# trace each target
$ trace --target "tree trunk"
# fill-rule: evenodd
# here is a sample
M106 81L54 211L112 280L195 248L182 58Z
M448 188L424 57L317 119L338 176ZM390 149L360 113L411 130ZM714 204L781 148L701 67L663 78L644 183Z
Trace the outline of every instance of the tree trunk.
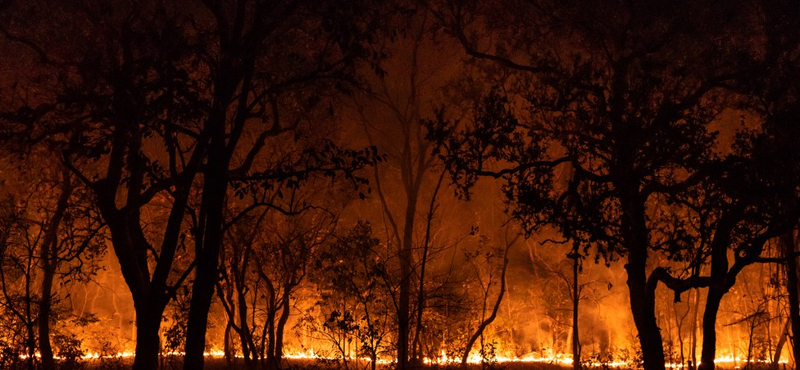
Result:
M136 339L135 356L132 370L152 370L158 368L158 361L160 349L160 342L159 331L165 306L156 302L152 299L149 299L145 302L135 302L136 322Z
M220 251L222 240L222 229L228 178L229 157L226 148L226 119L227 97L233 89L226 80L224 85L215 87L215 101L213 111L206 124L211 134L211 139L203 181L204 181L199 221L199 228L203 234L202 242L195 245L196 270L187 325L187 335L185 347L184 370L202 370L204 365L204 356L209 312L219 274L218 270Z
M716 325L717 317L721 301L727 289L717 286L712 285L709 289L702 323L703 333L701 356L698 370L715 370L715 365L714 361L716 356Z
M572 343L573 365L574 370L581 370L581 349L579 335L579 312L580 294L579 273L579 243L574 242L572 254L573 262L573 284L572 289L573 311L572 324L573 328Z
M248 370L254 370L257 366L258 351L254 344L253 335L248 323L248 314L246 298L242 279L237 279L236 287L237 293L237 310L239 317L239 332L240 344L242 349L245 366Z
M397 352L397 370L408 370L408 355L410 331L410 310L412 262L413 234L415 221L419 187L415 188L407 188L407 203L405 215L405 220L403 240L399 253L401 277L399 291L398 317Z
M232 327L230 322L228 322L225 329L224 334L224 356L226 363L228 369L233 369L233 363L235 360L235 356L234 349L232 345L232 338L231 333Z
M637 329L643 358L643 369L648 370L665 370L665 360L663 350L662 336L655 317L655 299L654 292L650 292L647 288L647 282L645 269L647 256L646 250L630 249L626 267L628 278L627 283L629 290L630 303L635 325Z
M41 246L42 279L41 294L41 299L39 303L39 318L38 327L40 356L43 370L54 370L55 366L50 338L50 329L49 322L52 311L52 288L58 262L58 231L69 204L69 200L73 192L73 188L70 179L70 172L65 167L62 171L61 190L53 216L49 221Z
M423 365L420 334L423 326L423 316L425 305L425 277L427 266L428 257L431 240L431 228L436 206L436 199L445 175L446 171L442 171L440 175L430 200L428 212L426 219L426 230L423 245L423 252L422 252L418 286L417 300L416 324L414 338L412 343L413 349L412 354L415 367ZM376 365L373 359L373 367Z
M696 349L697 347L697 323L699 310L700 296L700 290L695 288L694 292L695 297L693 310L693 314L691 328L691 337L690 341L691 345L690 352L691 362L690 367L689 365L690 370L694 370L695 366L697 363Z
M36 359L35 355L36 349L36 344L33 323L31 322L26 323L27 335L26 343L27 351L27 364L28 370L35 370Z
M508 254L512 243L507 243L503 257L503 264L500 279L500 291L492 309L490 316L483 321L472 335L467 343L466 347L462 356L461 363L462 367L466 367L468 358L474 344L481 336L486 328L495 320L505 294L506 288L506 273L509 260L508 259ZM486 299L488 299L488 290L487 295ZM484 307L486 306L484 302Z
M213 258L214 262L206 261L197 264L197 272L192 291L192 295L187 325L187 330L185 348L184 369L188 370L193 369L202 370L204 365L205 339L208 321L208 316L217 278L217 269L216 258ZM207 255L215 252L213 251L208 251L203 259L213 259ZM219 248L210 248L216 250Z
M265 323L266 343L266 351L265 356L262 356L266 364L266 368L269 370L276 370L274 362L275 358L276 335L275 322L278 308L274 300L270 302ZM262 347L264 344L262 339L262 341Z
M52 286L55 274L53 266L45 260L43 268L42 294L39 306L39 320L38 324L39 340L39 347L41 358L42 370L54 370L55 366L50 338L50 330L49 321L51 313L52 297Z
M792 231L781 236L780 241L784 249L784 254L787 258L786 266L788 299L789 305L789 319L791 323L791 330L793 339L792 344L792 351L795 364L795 368L800 358L800 322L800 301L799 294L797 261L795 257L791 257L795 252L795 244L793 232Z
M283 356L283 341L286 322L287 324L291 311L291 304L288 292L292 289L287 286L287 292L282 303L282 311L276 326L275 335L273 369L277 370L281 369L281 365Z
M791 324L791 320L787 319L786 323L780 328L782 328L779 336L778 341L776 344L775 349L770 366L770 368L774 369L778 369L780 360L782 353L783 348L787 342L788 332Z

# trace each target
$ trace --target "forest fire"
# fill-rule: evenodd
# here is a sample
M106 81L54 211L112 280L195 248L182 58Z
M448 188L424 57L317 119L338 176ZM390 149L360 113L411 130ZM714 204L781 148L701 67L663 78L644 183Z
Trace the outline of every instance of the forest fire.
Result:
M560 354L544 357L533 354L529 354L519 357L496 356L491 360L499 364L517 363L548 364L557 364L568 368L574 363L570 354ZM771 364L769 359L750 359L728 356L716 358L715 363L726 368L734 368L738 369L744 367L749 363L756 364ZM312 350L305 352L294 352L284 354L284 358L288 360L317 361L315 360L332 361L337 359L318 355ZM87 352L80 358L86 361L95 361L101 358L119 358L126 359L135 357L135 353L130 351L101 355L97 352ZM600 362L584 361L581 366L591 368L630 368L636 365L623 361L610 361ZM443 351L438 358L423 358L424 364L442 366L455 365L461 363L461 359L457 357L450 357ZM467 360L467 364L478 365L485 364L487 360L479 355L473 354ZM224 350L211 350L203 353L205 358L225 358ZM672 369L685 369L691 367L687 364L673 363L667 363L666 367ZM395 365L396 359L378 358L377 363L383 365ZM352 358L348 360L357 360L363 363L370 363L372 359L365 357ZM183 352L162 353L162 356L184 356ZM780 365L787 365L790 361L783 359L776 363ZM242 354L236 354L236 358L243 358ZM61 360L60 356L55 356L56 359ZM20 357L27 359L26 354ZM41 357L38 352L35 357Z
M484 370L599 369L692 370L797 368L800 361L800 150L800 2L786 0L676 1L456 0L72 0L40 1L0 0L0 369L51 370L91 369L404 370L480 368Z

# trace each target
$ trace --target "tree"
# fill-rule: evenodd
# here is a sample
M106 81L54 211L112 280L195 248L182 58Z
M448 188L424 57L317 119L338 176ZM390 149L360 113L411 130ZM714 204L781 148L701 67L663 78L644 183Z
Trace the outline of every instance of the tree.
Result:
M430 11L424 4L413 2L397 2L404 9L391 19L399 30L398 35L383 40L387 51L386 66L394 68L367 81L368 92L354 96L355 110L359 117L368 141L387 156L387 166L375 167L374 184L385 222L386 240L396 251L397 270L393 279L397 285L396 308L397 331L395 339L396 355L399 369L422 366L421 334L423 329L427 287L426 276L430 279L430 260L436 249L431 230L435 219L433 213L440 201L437 196L440 185L430 186L426 184L438 184L435 179L441 172L435 157L431 155L431 143L425 140L424 127L421 120L430 113L429 101L439 99L441 90L453 72L443 67L458 56L458 52L451 49L437 33ZM443 58L442 50L449 50L450 54ZM421 212L428 208L427 219ZM403 194L396 198L391 194Z
M330 185L326 183L315 187L306 196L294 190L285 202L278 201L274 191L264 191L271 195L270 207L262 206L262 211L256 214L242 213L240 209L228 209L233 215L225 225L226 237L222 252L222 278L217 284L217 294L228 317L228 325L238 334L246 366L252 370L261 362L269 369L281 369L285 330L297 291L305 283L309 267L318 257L323 247L335 230L339 211L324 208L323 203L332 206L333 202L324 202L324 198L333 199L343 189L333 189L327 192L319 188ZM245 209L262 203L262 195L241 203Z
M798 25L798 16L800 9L796 3L788 1L778 1L774 2L758 1L755 7L758 11L757 28L763 34L765 41L763 59L758 60L760 73L755 83L744 83L742 91L746 94L752 94L757 97L756 110L762 114L768 130L766 147L772 154L783 153L776 157L783 166L777 166L776 170L790 172L794 170L790 166L798 159L791 155L797 152L789 148L797 141L797 129L800 111L794 101L800 92L796 79L800 71L797 66L798 58L797 52L800 47L800 39L794 30ZM779 242L783 245L786 267L791 329L795 339L800 331L800 310L798 300L797 269L796 264L794 231L790 230L786 234L781 236ZM800 343L796 340L791 344L796 365L800 356ZM783 201L792 201L790 193Z
M20 170L17 179L8 179L4 185L8 198L4 200L3 223L8 226L2 245L3 268L0 277L3 295L2 306L25 327L26 338L25 343L28 367L33 369L36 351L40 353L41 365L43 369L55 369L52 343L51 324L55 323L57 317L54 313L59 301L59 293L53 290L56 285L66 286L72 281L88 281L97 270L96 259L103 254L105 249L101 231L103 226L86 196L84 189L75 188L74 180L68 170L56 167L36 170ZM47 158L47 154L36 151L14 165L21 169L36 161Z
M349 368L348 360L355 352L355 356L367 356L370 360L372 370L377 368L379 354L385 351L385 340L389 332L389 322L392 297L391 292L394 287L390 282L384 259L377 252L380 241L373 237L371 226L364 222L359 222L344 235L331 242L322 252L316 261L314 278L321 296L320 306L323 324L319 325L317 319L310 317L306 319L314 331L318 331L335 345L345 368ZM352 260L345 260L341 256L353 256Z
M468 260L472 265L478 275L478 281L483 294L481 314L481 318L477 327L474 332L470 334L461 357L461 366L466 368L470 353L476 341L481 338L481 347L480 351L482 359L486 361L486 347L483 342L483 334L487 327L492 324L497 317L503 298L506 293L506 276L509 260L508 255L511 248L519 238L517 234L510 241L506 235L505 246L499 248L495 247L494 250L486 251L479 249L473 254L468 254ZM491 306L488 317L487 316L487 309L490 304L489 298L492 286L499 283L497 296ZM499 271L500 276L495 279L494 275L498 273L497 272L492 260L498 258L501 260ZM477 234L480 244L485 244L488 238L484 235ZM487 268L486 275L482 276L481 267Z
M327 88L352 84L354 65L368 55L366 46L377 21L368 17L363 3L334 4L288 0L279 4L244 0L188 3L166 1L148 4L63 2L47 8L29 4L14 4L21 14L34 14L38 17L14 19L2 33L8 39L28 47L42 67L31 72L42 74L47 93L34 99L21 99L6 117L9 136L36 141L47 139L61 154L65 164L92 191L102 215L107 222L115 252L136 305L137 345L134 369L157 368L159 326L164 308L176 291L194 273L188 321L185 368L202 369L208 313L216 281L224 209L231 181L242 189L283 181L297 187L312 173L346 176L357 185L365 182L352 172L377 160L374 150L344 150L328 142L302 152L293 152L275 162L264 162L263 147L293 137L293 129L305 119L318 119L291 112L318 107ZM196 261L181 272L172 270L178 248L191 243ZM167 208L166 221L158 232L146 227L152 207ZM69 17L68 26L55 31L46 22L58 17ZM76 44L85 35L93 35L88 43Z
M691 223L692 206L681 202L694 196L688 191L728 170L736 173L715 152L722 146L711 127L721 110L720 91L750 66L746 63L730 63L748 58L731 50L742 50L713 37L731 32L736 13L714 8L713 4L679 3L667 7L635 3L620 4L604 3L593 7L543 1L530 4L516 3L499 7L477 2L476 9L447 2L440 8L440 19L473 58L494 64L511 74L476 108L473 121L448 121L443 112L429 135L440 143L439 152L447 164L454 181L467 191L480 175L505 179L504 191L512 214L522 222L528 232L535 232L545 225L555 225L567 238L596 246L606 259L625 258L631 309L638 332L646 369L664 369L662 340L655 314L655 289L659 281L677 293L710 282L691 268L701 262L708 230L718 230L721 238L734 230L719 222L703 230ZM675 278L663 267L647 272L651 253L663 253L676 261L691 261L681 278ZM706 201L704 209L720 211L725 206ZM481 32L489 33L501 42L489 45ZM756 245L772 232L750 239ZM744 215L735 215L737 226Z

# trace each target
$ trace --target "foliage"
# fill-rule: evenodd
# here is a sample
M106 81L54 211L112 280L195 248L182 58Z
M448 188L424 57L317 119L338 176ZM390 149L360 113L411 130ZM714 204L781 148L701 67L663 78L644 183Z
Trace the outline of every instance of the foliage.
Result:
M189 308L189 299L186 294L186 290L182 289L183 293L179 295L174 299L172 304L168 306L164 321L169 323L163 330L163 334L164 341L162 345L163 358L167 360L171 368L176 368L181 362L181 355L179 353L185 344L187 327L187 320Z
M372 229L368 223L360 222L344 235L339 237L326 247L315 262L313 279L320 292L320 300L314 310L306 314L305 321L307 328L331 342L338 351L337 356L348 367L347 360L354 356L366 356L374 360L388 348L384 340L389 333L390 315L389 306L392 297L387 290L385 269L382 259L376 250L380 242L372 236ZM351 256L348 260L343 256Z
M60 357L59 364L59 369L70 370L77 370L85 368L82 358L86 353L81 348L81 341L74 335L54 335L53 338L54 345L56 349L56 354Z

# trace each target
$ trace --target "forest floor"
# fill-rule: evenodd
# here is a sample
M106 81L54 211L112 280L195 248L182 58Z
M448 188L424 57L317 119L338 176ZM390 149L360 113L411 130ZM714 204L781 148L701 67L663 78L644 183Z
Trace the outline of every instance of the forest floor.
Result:
M291 370L372 370L368 363L349 363L345 365L336 361L298 360L289 360L288 365L284 369ZM477 365L468 365L467 370L569 370L573 367L559 364L520 362L513 363L496 363L485 366ZM76 367L60 367L69 369L96 370L130 370L130 363L121 359L106 359L104 360L91 360L82 362ZM240 358L234 364L228 364L226 360L221 358L208 358L205 363L205 370L246 370L246 366ZM179 358L165 358L161 364L161 370L182 370L182 364ZM460 364L450 365L426 365L418 370L461 370ZM789 370L786 365L782 364L776 368L768 364L759 364L748 366L747 370ZM634 368L621 367L591 366L583 368L589 370L600 370L613 369L625 370ZM716 370L734 370L743 369L743 367L718 365ZM379 365L376 370L390 370L394 368L390 365Z

